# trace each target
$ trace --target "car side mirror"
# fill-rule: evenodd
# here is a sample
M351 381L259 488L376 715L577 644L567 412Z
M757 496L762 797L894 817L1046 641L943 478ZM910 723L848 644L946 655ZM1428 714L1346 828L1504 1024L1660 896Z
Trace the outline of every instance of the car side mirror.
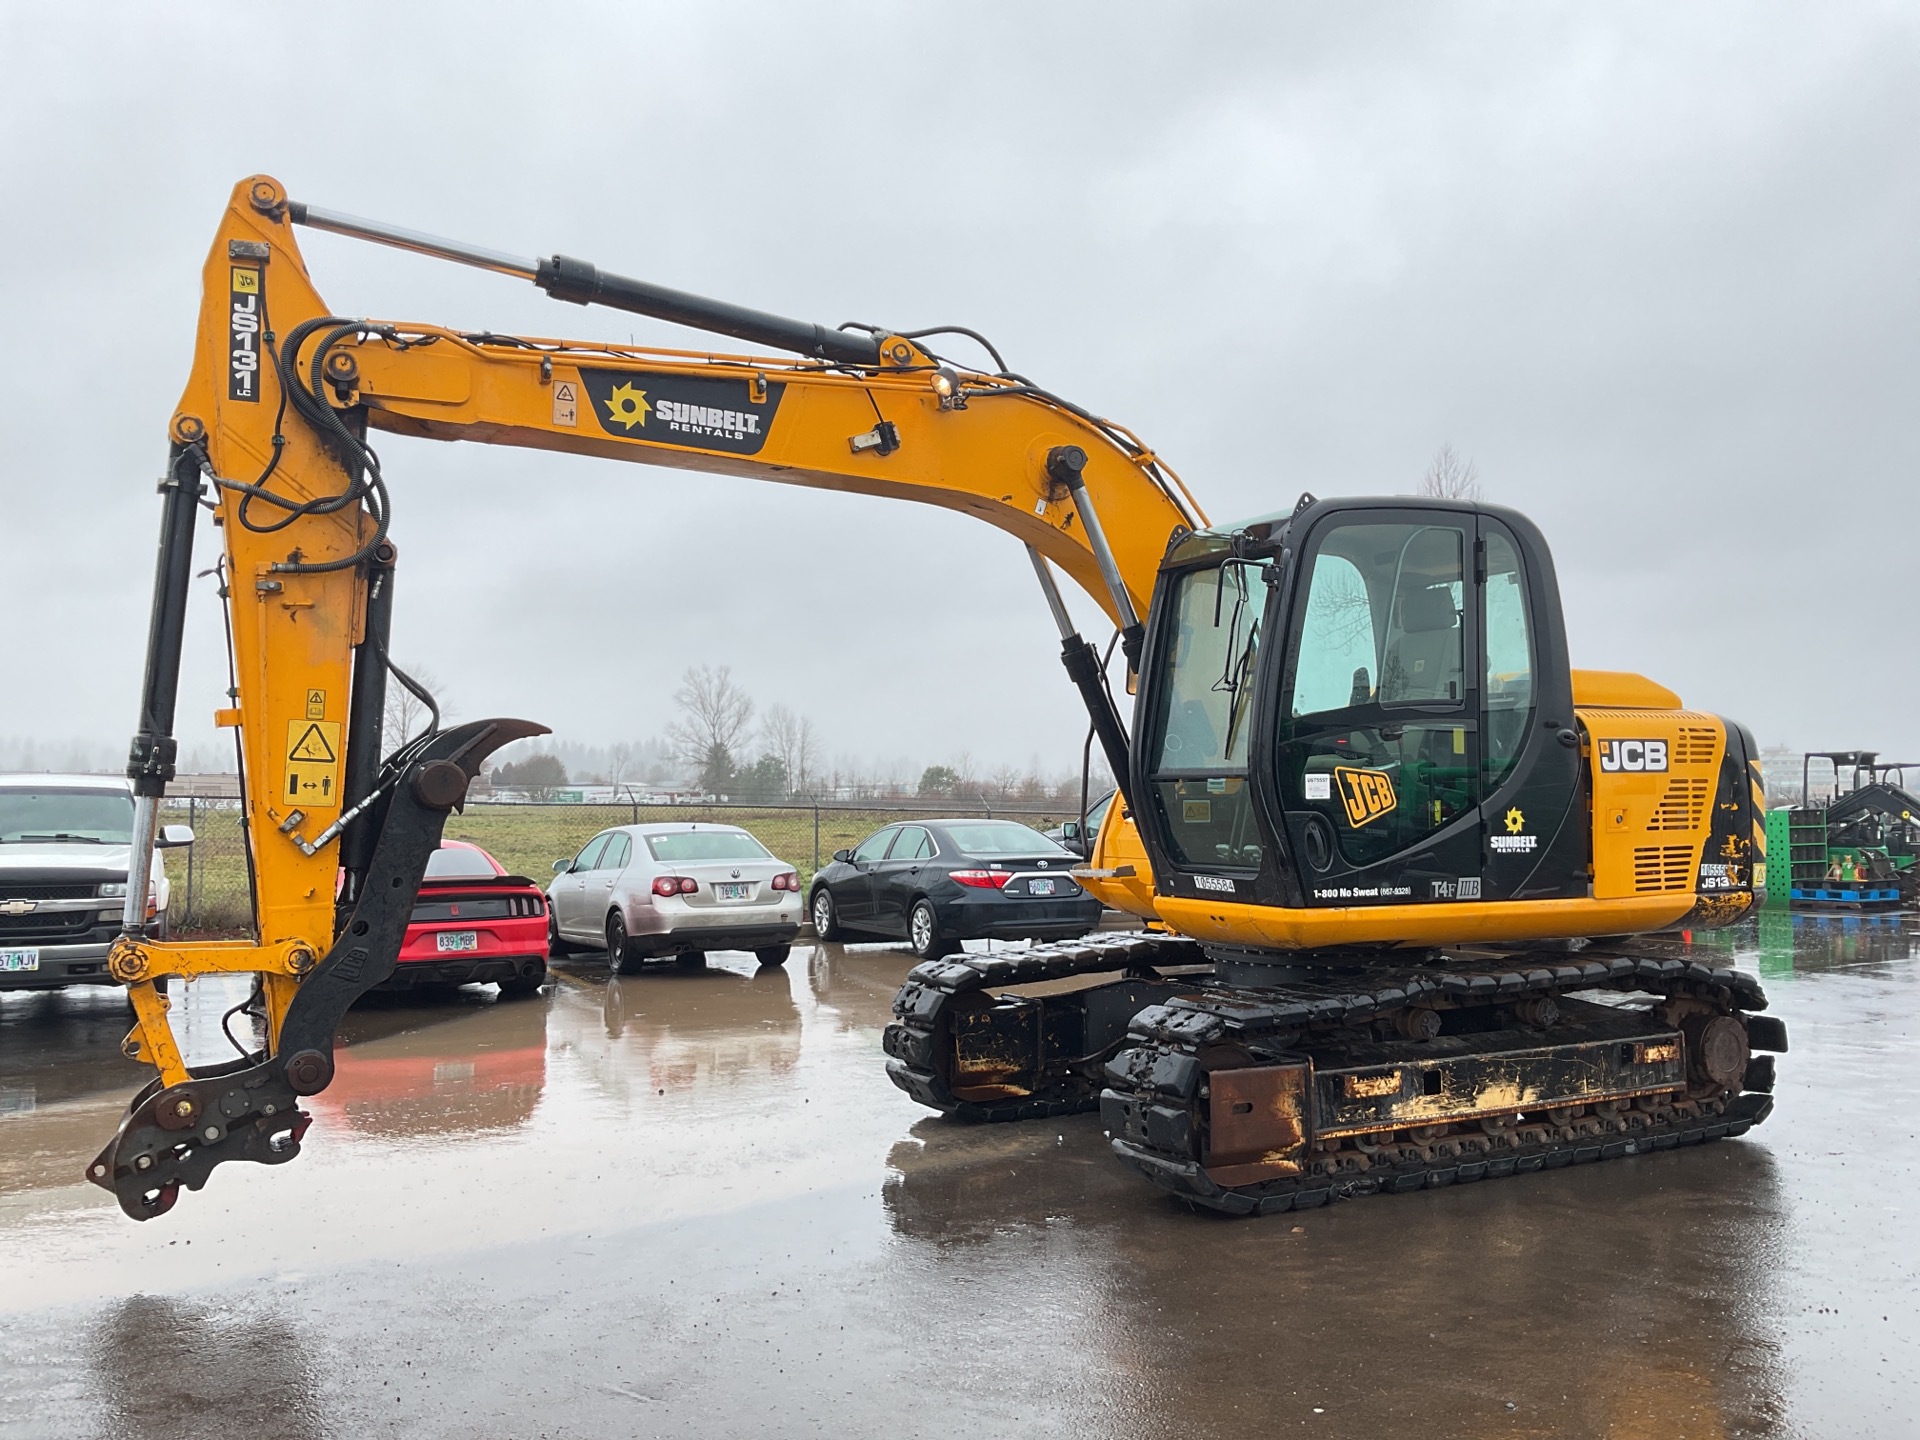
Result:
M552 862L552 868L555 874L567 873L571 869L572 863L571 859L559 859Z
M1081 838L1081 830L1078 821L1068 820L1063 823L1061 828L1063 840L1076 841Z
M155 843L158 848L179 848L189 846L195 843L195 833L191 826L183 824L169 824L162 826Z
M844 863L851 861L852 857L852 852L845 848L834 851L831 857L833 861Z

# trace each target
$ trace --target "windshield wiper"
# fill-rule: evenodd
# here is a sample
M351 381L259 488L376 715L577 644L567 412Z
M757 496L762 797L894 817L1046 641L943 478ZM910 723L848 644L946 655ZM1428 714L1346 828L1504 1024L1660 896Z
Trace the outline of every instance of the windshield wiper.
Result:
M18 843L34 843L39 842L104 844L129 843L125 841L112 841L97 837L76 835L62 832L50 834L24 834L18 837Z

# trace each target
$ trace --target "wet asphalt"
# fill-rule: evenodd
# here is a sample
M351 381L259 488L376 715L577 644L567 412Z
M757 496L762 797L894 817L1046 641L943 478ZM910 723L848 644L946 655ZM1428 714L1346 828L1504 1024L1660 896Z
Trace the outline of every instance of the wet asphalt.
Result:
M79 1176L144 1075L116 1052L129 1022L118 994L86 990L0 998L0 1433L24 1436L1197 1436L1920 1436L1920 1024L1920 931L1912 920L1768 916L1695 947L1759 972L1791 1035L1772 1118L1744 1140L1269 1219L1232 1220L1180 1210L1110 1159L1096 1117L974 1128L929 1117L885 1080L879 1038L910 957L879 947L798 946L785 970L758 971L746 954L612 980L596 957L573 959L542 999L500 1004L486 988L438 999L376 1000L350 1016L337 1082L318 1098L304 1153L285 1167L227 1166L160 1220L136 1225ZM219 1059L230 982L206 980L177 998L176 1023L191 1060Z

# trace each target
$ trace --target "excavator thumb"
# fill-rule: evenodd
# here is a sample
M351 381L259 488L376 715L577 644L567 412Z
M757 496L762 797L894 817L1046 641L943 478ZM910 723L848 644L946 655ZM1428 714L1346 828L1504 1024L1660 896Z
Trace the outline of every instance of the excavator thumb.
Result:
M334 1073L333 1042L340 1019L362 994L392 975L428 859L439 845L447 815L465 801L468 784L491 753L514 740L548 732L545 727L517 719L474 721L436 734L392 777L378 806L369 807L364 823L378 824L378 836L357 902L343 918L332 948L299 985L270 1054L191 1070L188 1082L164 1087L157 1081L137 1097L112 1141L88 1168L87 1178L114 1193L125 1213L138 1221L165 1214L183 1185L197 1191L218 1164L237 1159L276 1165L295 1156L310 1119L298 1102L326 1088Z

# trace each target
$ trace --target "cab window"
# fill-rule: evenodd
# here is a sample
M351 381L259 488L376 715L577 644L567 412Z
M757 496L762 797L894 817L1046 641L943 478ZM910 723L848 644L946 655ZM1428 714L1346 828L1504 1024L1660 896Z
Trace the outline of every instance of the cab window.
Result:
M1486 664L1485 693L1485 749L1489 790L1512 771L1525 741L1533 708L1532 650L1527 594L1516 548L1508 537L1492 529L1486 533L1485 636Z

